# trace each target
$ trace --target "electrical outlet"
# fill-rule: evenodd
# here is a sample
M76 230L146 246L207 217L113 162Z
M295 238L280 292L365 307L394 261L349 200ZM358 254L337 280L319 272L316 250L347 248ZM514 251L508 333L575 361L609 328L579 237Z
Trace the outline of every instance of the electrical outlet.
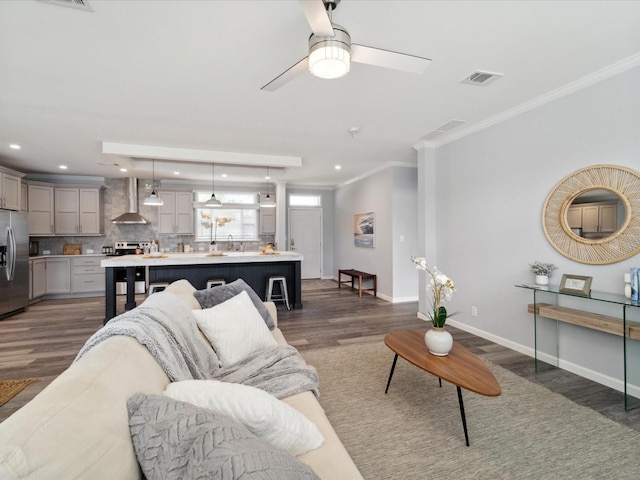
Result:
M89 254L94 254L94 250L92 249L87 249L86 253Z
M478 313L477 306L472 306L471 309L471 316L473 317L477 317L478 315Z
M50 255L50 250L44 250L43 253L43 255Z

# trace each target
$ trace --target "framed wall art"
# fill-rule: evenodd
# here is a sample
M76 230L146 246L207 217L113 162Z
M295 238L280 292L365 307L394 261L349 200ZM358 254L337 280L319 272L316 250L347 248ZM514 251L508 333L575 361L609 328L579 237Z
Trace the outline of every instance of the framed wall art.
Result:
M571 275L563 274L559 289L560 292L578 295L589 296L591 289L592 277L585 276Z
M359 247L364 247L373 248L375 245L375 217L374 212L370 212L366 213L354 214L354 246Z

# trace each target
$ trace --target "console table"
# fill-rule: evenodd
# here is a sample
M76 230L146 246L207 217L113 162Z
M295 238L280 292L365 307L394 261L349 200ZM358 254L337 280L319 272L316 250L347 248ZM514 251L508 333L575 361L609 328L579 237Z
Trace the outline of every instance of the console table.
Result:
M534 315L534 341L535 371L539 372L540 362L550 363L538 357L553 358L551 354L540 351L542 341L539 322L539 317L556 320L555 359L559 359L557 336L557 325L559 321L623 337L624 395L624 406L626 411L640 406L640 399L628 394L629 367L628 362L628 350L630 346L629 342L640 340L640 302L634 302L621 295L593 291L587 296L571 293L561 292L558 286L543 286L523 284L519 284L515 287L532 290L533 294L533 304L528 304L528 312ZM615 306L621 310L621 316L612 316L595 313L586 310L576 309L558 305L558 300L563 297L571 297L583 300L587 309L590 302L598 302Z

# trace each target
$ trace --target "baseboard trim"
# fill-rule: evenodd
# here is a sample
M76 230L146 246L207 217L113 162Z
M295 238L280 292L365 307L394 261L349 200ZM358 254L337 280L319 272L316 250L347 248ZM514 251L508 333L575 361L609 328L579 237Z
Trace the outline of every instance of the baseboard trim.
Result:
M392 301L392 303L406 303L415 302L419 301L419 297L415 296L416 297L394 297Z
M569 361L560 358L558 362L558 367L562 369L601 384L618 391L624 392L624 381L581 366ZM533 348L520 344L486 332L450 318L447 323L462 330L493 342L528 356L534 358L535 354ZM640 399L640 386L632 385L627 385L628 394ZM539 359L553 365L556 362L555 358L547 355L541 354ZM419 312L418 317L426 320L428 318Z

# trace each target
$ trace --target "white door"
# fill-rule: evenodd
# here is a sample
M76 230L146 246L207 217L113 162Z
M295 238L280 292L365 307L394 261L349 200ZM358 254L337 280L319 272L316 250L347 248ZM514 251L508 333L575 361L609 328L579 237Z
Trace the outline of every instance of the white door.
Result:
M290 208L289 213L289 249L300 253L304 255L304 259L301 266L301 279L321 278L322 252L322 248L321 209Z

